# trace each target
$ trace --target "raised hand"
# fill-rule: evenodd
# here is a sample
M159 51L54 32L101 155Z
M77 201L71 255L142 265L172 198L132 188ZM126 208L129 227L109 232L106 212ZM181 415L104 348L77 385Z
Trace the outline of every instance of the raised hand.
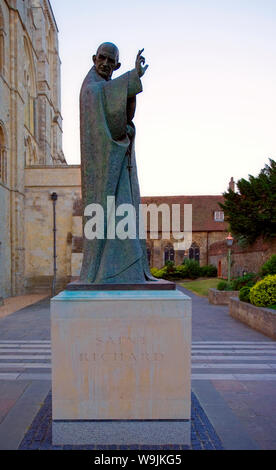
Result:
M143 66L145 63L145 59L141 54L143 53L144 49L144 48L141 50L139 50L137 55L136 60L135 67L139 77L142 77L145 73L148 67L148 65Z

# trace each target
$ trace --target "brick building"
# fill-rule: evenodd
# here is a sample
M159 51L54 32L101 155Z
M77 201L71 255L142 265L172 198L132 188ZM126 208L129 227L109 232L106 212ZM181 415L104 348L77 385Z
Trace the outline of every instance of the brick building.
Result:
M201 265L210 264L209 250L212 244L225 239L227 234L227 225L224 221L224 215L218 203L223 201L223 196L162 196L160 197L142 197L140 202L148 206L152 204L159 206L166 204L171 209L173 204L178 204L180 208L180 229L183 230L184 224L184 205L192 205L192 213L193 217L192 228L192 241L190 246L186 249L182 249L182 245L176 236L176 239L171 231L162 236L162 220L159 216L158 223L158 234L147 232L147 248L148 258L150 266L159 268L163 267L166 261L170 260L177 264L181 264L185 258L198 260ZM74 266L73 275L78 275L82 259L82 206L81 199L77 198L74 202L73 209L74 228L75 232L72 235L72 266ZM155 239L150 238L154 236Z
M209 264L209 251L212 244L218 241L222 240L226 237L227 225L224 221L224 214L219 205L219 202L223 202L223 196L163 196L161 197L142 197L142 203L147 205L154 204L158 206L162 204L167 204L171 207L175 204L179 204L180 208L180 226L183 231L184 223L184 205L192 205L192 242L189 248L183 250L177 239L174 238L172 231L168 234L167 238L161 239L161 221L159 218L159 232L158 240L151 240L149 232L147 235L148 258L152 267L162 268L167 260L173 261L177 264L182 264L184 258L194 259L200 262L201 265Z

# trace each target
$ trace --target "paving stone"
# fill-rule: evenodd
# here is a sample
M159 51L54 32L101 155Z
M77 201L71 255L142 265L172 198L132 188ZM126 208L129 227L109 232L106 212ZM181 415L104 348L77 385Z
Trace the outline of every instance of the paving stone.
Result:
M88 447L86 446L52 446L51 440L52 436L50 431L51 425L51 393L49 393L44 402L43 405L37 414L30 428L24 437L19 447L22 450L35 449L40 450L59 448L65 450L80 450ZM192 442L191 449L222 449L222 444L204 411L195 395L192 393L192 411L191 430ZM98 445L92 448L96 450L115 450L116 447L119 450L173 450L188 449L188 446L180 446L172 443L165 446L114 446Z

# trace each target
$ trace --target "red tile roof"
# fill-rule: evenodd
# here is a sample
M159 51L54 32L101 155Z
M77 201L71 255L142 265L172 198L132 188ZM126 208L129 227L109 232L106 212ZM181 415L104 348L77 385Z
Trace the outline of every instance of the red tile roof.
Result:
M214 212L223 210L219 207L219 202L223 203L224 199L223 196L162 196L142 197L141 199L143 204L169 204L170 206L173 204L180 204L181 224L181 228L183 231L184 204L191 204L193 213L193 232L210 231L220 231L218 232L226 231L228 224L224 222L218 222L214 220Z

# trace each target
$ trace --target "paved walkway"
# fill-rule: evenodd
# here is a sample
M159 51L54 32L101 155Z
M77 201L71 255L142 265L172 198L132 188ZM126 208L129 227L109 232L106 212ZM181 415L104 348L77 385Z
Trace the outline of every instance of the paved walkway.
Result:
M192 387L207 415L216 430L226 449L276 449L276 342L236 320L229 316L227 307L210 305L207 299L193 294L185 289L180 289L192 298L193 304L193 318L192 379Z
M225 449L276 449L276 342L240 323L229 316L227 307L209 305L207 299L196 296L181 288L193 301L192 389L218 435ZM17 449L51 388L51 364L49 300L46 299L18 311L0 320L0 449Z
M38 302L39 301L49 296L46 294L27 294L29 295L24 295L15 297L11 297L4 299L0 298L0 318L3 318L25 307ZM2 299L3 304L2 306L1 300Z

